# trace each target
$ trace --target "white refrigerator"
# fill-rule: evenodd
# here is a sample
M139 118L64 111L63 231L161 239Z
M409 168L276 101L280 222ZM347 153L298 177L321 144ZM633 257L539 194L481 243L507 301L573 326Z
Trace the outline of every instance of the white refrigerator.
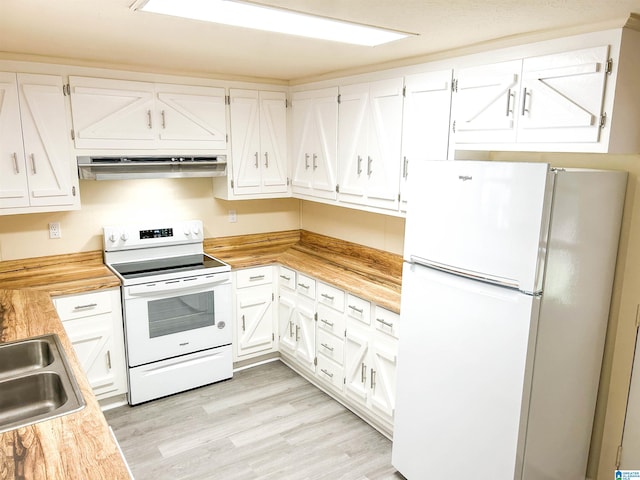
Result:
M490 480L585 480L585 476L612 289L626 185L626 172L555 169L544 163L461 161L432 161L413 166L406 223L396 398L392 464L408 480L439 480L447 478Z

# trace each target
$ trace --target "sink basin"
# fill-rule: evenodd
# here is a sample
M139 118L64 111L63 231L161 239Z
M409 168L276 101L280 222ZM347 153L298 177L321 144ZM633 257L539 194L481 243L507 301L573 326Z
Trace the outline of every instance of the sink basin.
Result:
M57 335L53 334L22 341L0 344L0 433L78 411L85 406L85 402L71 370Z
M39 338L22 341L18 343L4 344L0 344L0 379L8 377L12 377L19 374L46 367L53 362L53 358L49 342L43 339Z

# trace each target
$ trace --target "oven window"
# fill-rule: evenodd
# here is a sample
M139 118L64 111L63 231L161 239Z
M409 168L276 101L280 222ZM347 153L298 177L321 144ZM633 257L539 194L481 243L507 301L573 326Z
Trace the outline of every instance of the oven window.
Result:
M158 337L215 325L214 306L214 291L175 296L170 298L151 301L148 304L149 334L150 338Z

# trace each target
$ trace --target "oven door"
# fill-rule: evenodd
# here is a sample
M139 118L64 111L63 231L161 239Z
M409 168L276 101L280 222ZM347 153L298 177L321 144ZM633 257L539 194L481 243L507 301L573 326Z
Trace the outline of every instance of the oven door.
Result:
M215 274L123 287L124 315L128 362L131 367L228 344L232 342L231 323L231 292L230 273Z

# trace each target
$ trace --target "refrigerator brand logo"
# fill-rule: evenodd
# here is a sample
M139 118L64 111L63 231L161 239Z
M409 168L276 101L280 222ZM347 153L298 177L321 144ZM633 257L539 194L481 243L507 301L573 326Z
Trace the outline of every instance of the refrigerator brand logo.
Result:
M473 180L472 179L473 177L469 175L459 175L458 178L463 181Z

